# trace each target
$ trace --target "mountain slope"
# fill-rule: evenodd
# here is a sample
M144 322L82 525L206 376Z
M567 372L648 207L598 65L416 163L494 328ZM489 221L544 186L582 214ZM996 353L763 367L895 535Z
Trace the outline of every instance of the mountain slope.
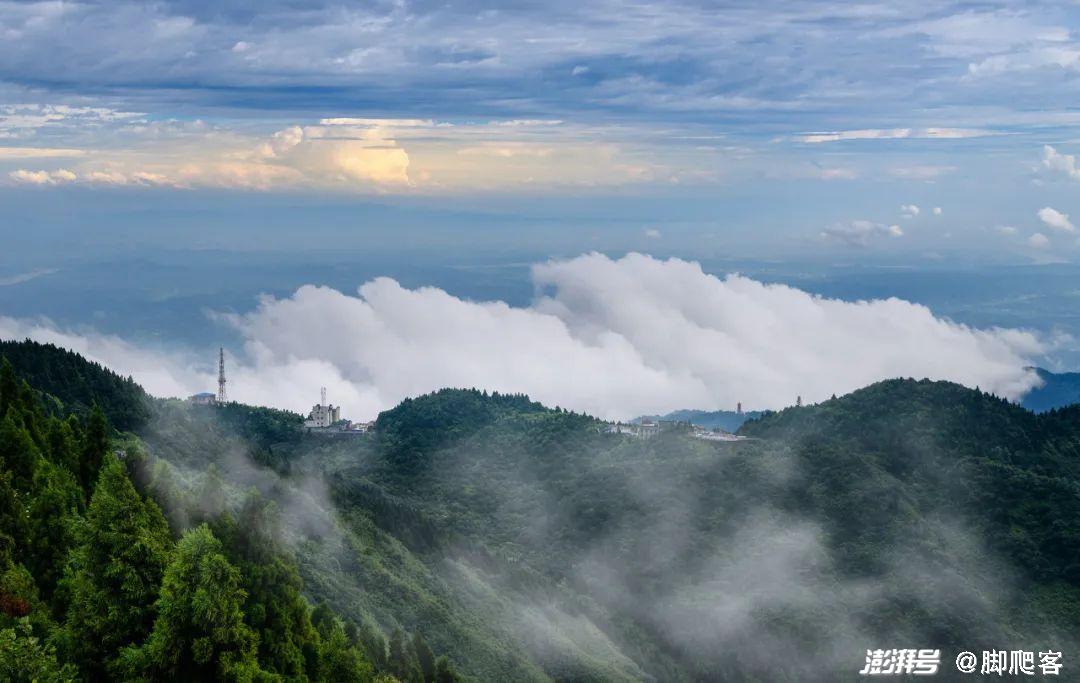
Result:
M448 653L463 673L477 680L853 680L868 647L937 647L945 664L960 649L1073 650L1080 618L1080 407L1035 414L991 396L948 383L894 379L814 406L789 409L748 421L739 431L753 440L718 444L672 430L649 440L609 433L592 417L548 409L525 398L451 389L409 400L380 416L375 435L306 435L293 414L241 406L214 408L173 401L154 402L151 418L128 445L137 479L180 532L207 518L229 556L264 589L299 585L311 604L327 603L354 631L348 640L380 671L390 670L386 649L371 645L381 633L421 633L435 652ZM296 569L253 570L265 562L238 529L264 527ZM262 500L280 512L264 520Z
M7 359L19 376L34 388L57 398L68 410L84 415L95 402L101 405L111 424L118 429L131 430L145 425L151 414L151 400L144 390L129 377L125 378L98 364L86 360L82 356L52 344L43 344L32 341L0 341L0 357Z
M1034 389L1025 396L1021 403L1024 407L1035 412L1045 412L1052 409L1080 403L1080 373L1054 373L1041 368L1035 368L1037 373L1043 382L1042 386Z

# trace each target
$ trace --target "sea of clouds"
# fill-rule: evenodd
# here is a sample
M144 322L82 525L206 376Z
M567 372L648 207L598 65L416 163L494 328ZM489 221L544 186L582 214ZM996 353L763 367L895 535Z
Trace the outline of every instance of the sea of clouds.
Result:
M325 385L331 402L353 419L369 419L406 397L445 387L474 387L503 392L525 392L538 401L613 419L680 409L780 408L801 399L812 403L889 377L946 379L1016 399L1040 382L1028 366L1045 348L1032 332L1012 329L976 329L935 316L927 307L900 300L845 301L818 297L788 286L766 284L735 274L720 278L703 272L698 263L633 254L616 259L593 253L534 265L531 272L537 295L529 307L461 299L436 288L407 289L391 278L377 278L361 285L354 295L319 286L303 286L286 298L262 297L249 313L212 316L240 333L244 348L227 350L230 399L306 412ZM216 387L216 367L207 364L208 350L165 350L138 346L117 336L60 328L48 321L0 317L0 339L30 338L67 347L135 379L156 396L182 396Z

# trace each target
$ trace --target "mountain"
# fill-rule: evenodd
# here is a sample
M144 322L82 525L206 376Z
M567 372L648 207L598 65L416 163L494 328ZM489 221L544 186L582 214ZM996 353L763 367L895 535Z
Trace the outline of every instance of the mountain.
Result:
M111 424L120 430L131 430L145 425L151 414L151 398L131 377L125 378L98 364L88 361L76 353L52 344L43 344L29 340L21 341L0 341L0 357L6 358L18 375L36 389L58 399L68 410L84 415L88 413L92 404L96 402L101 405Z
M379 416L374 434L312 435L299 428L297 415L234 404L219 408L155 400L151 418L133 432L110 435L123 460L106 457L89 507L76 503L71 525L38 483L86 448L64 449L52 422L0 436L4 479L26 504L0 509L0 530L15 540L0 587L0 673L15 649L72 675L154 673L170 652L194 652L173 638L201 557L231 568L213 591L233 598L233 637L215 645L218 665L329 681L328 663L342 661L352 680L416 680L549 681L855 680L868 648L940 648L943 674L961 650L1074 651L1080 617L1080 406L1036 414L987 394L944 382L890 380L814 406L790 408L747 421L738 431L751 440L712 443L676 429L648 439L609 433L591 416L548 408L522 396L449 389L411 399ZM27 525L90 529L107 509L115 527L142 534L143 547L163 549L139 602L123 647L86 652L71 635L97 622L71 609L71 590L88 584L105 597L109 586L63 578L98 559L82 536L27 530ZM31 443L51 464L28 465ZM93 442L78 416L77 444ZM150 511L163 510L167 531ZM89 491L68 489L78 501Z
M671 412L664 415L651 415L638 417L632 422L653 421L672 421L689 423L707 429L719 429L733 433L737 431L745 421L762 417L766 411L748 411L744 412L728 411L708 411L683 409Z
M1034 368L1044 385L1029 392L1022 400L1021 405L1035 412L1044 412L1057 408L1074 404L1080 403L1080 373L1054 373L1041 368Z

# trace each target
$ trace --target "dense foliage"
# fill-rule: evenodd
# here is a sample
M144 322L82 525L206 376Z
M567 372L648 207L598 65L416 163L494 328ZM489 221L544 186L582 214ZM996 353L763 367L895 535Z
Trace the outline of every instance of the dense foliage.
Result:
M0 356L8 359L17 375L35 389L58 399L64 410L82 416L88 414L94 403L100 404L110 424L120 430L133 430L145 425L152 413L152 400L131 377L125 378L98 364L88 361L76 353L52 344L43 344L29 340L19 342L0 340Z
M7 681L183 680L188 681L394 681L382 634L368 627L363 631L324 605L314 609L305 596L295 557L280 538L277 510L256 493L247 494L237 508L228 504L222 479L208 476L197 496L190 496L169 477L170 469L155 468L137 438L110 431L106 395L91 395L88 414L72 412L53 397L47 409L41 393L19 378L5 359L0 365L0 679ZM227 428L250 431L255 451L284 436L280 425L291 422L289 414L227 406L218 417ZM398 654L403 681L456 681L457 675L446 661L437 671L430 648L416 632ZM75 374L92 387L110 386L99 367L84 363Z
M522 396L449 389L407 401L379 416L375 435L309 435L294 414L233 404L211 407L162 400L136 435L111 432L106 401L95 398L76 412L31 388L6 367L0 378L0 676L19 680L124 680L455 681L463 676L484 680L849 680L869 647L939 647L946 662L959 649L1074 650L1080 615L1080 406L1035 414L990 395L943 382L885 381L841 398L759 417L741 427L745 441L717 444L674 429L647 440L608 432L592 417L544 407Z

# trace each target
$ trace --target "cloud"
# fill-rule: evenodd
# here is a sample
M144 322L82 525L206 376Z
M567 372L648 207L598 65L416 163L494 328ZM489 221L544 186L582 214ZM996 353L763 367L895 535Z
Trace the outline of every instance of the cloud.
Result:
M938 216L942 215L943 211L941 207L933 207L932 211L933 215Z
M889 169L889 173L894 176L900 178L916 180L932 181L942 176L956 171L958 167L950 165L918 164L912 165L899 166Z
M1039 219L1049 227L1053 229L1067 232L1071 232L1075 231L1075 227L1070 220L1068 215L1049 207L1044 207L1037 212Z
M645 236L652 239L659 239L663 236L660 230L655 228L651 228L644 231Z
M1007 236L1011 236L1015 235L1019 232L1016 227L1007 225L1002 225L995 228L997 232L1003 235Z
M874 241L881 238L897 238L903 236L903 230L897 225L888 225L865 220L854 220L849 223L836 225L825 229L820 234L821 238L827 241L839 242L848 246L863 248L869 246Z
M901 211L904 215L905 218L912 218L918 216L920 213L920 207L916 205L912 204L905 204L900 207Z
M114 132L126 146L87 150L69 170L76 175L70 182L117 186L164 186L178 188L225 188L259 190L326 189L355 192L392 193L441 192L563 187L608 187L656 181L671 184L686 179L701 180L702 160L712 153L706 149L666 149L661 142L645 142L642 134L632 148L606 139L629 134L567 124L560 120L515 119L452 124L424 119L387 119L342 117L322 119L320 125L291 125L261 137L200 123L171 125L140 122ZM48 169L28 169L11 180L30 183L34 177L44 178Z
M896 299L853 302L817 297L791 287L765 284L735 274L720 278L704 273L698 263L633 254L617 259L593 254L534 265L532 275L539 298L529 307L463 300L436 288L407 289L388 277L368 281L353 295L323 287L305 286L286 298L264 297L250 313L219 316L244 338L244 353L226 359L232 398L306 412L324 385L349 418L366 419L406 397L449 386L527 393L537 400L611 418L660 413L681 407L716 409L740 403L757 408L776 408L791 404L798 395L812 402L889 377L906 376L953 380L1016 399L1039 381L1027 367L1043 347L1030 332L1000 329L979 330L935 317L928 308ZM214 387L214 365L186 355L138 347L115 337L63 331L46 322L0 318L0 338L35 338L71 348L137 379L157 395L184 395Z
M995 131L980 129L956 128L895 128L891 129L862 129L838 131L808 133L795 136L795 141L811 144L816 144L841 141L862 140L928 139L962 139L998 135Z
M47 171L43 170L35 171L20 169L9 173L9 178L16 183L21 184L40 185L40 186L64 184L74 182L77 178L76 174L69 170L65 169L60 169L53 171Z
M43 158L56 158L75 157L82 156L86 153L85 150L59 148L19 147L0 147L0 160Z
M1031 235L1028 239L1028 245L1033 248L1038 249L1044 249L1050 246L1050 240L1043 234L1038 232Z
M1043 148L1043 157L1042 162L1043 166L1049 170L1062 174L1073 180L1080 180L1080 168L1077 167L1076 159L1074 155L1060 153L1053 147L1046 144Z

